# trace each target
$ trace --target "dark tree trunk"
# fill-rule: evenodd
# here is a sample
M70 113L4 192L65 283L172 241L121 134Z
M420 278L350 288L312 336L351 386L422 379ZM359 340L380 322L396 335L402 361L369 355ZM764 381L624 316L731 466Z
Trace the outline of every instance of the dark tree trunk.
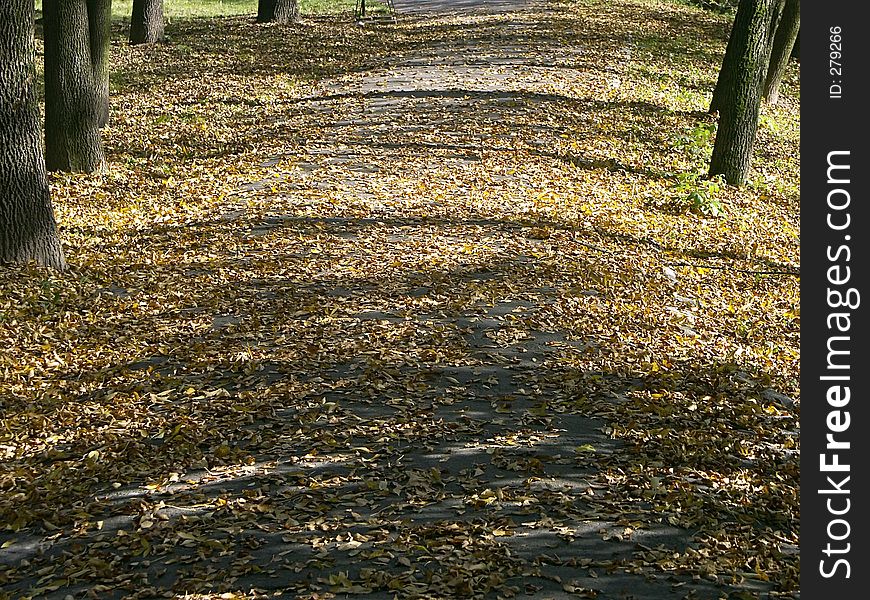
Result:
M749 168L759 117L762 86L768 67L773 31L782 9L782 0L741 0L738 9L717 86L718 97L714 95L714 108L719 111L719 122L710 164L709 175L723 175L729 184L741 185L744 181ZM728 82L727 88L722 85L723 80Z
M134 45L139 44L150 44L164 41L164 21L163 0L133 0L130 33L130 43Z
M769 104L774 105L778 102L780 84L785 71L800 28L800 0L787 0L774 38L769 66L765 82L763 95Z
M734 57L735 53L734 46L736 42L734 32L737 24L735 19L727 44L725 53L723 63L718 74L717 83L714 89L711 102L708 111L709 114L714 114L718 109L722 102L722 97L727 90L733 86L736 78L736 70L729 61L729 57Z
M282 24L295 23L298 19L298 7L297 0L259 0L258 5L258 12L256 21L259 23L267 23L272 22Z
M791 51L791 57L799 60L800 56L800 30L799 30L793 47Z
M109 119L109 64L111 33L111 0L87 0L89 40L91 61L94 74L98 120L100 127L107 126Z
M64 270L65 263L51 204L42 149L41 132L35 82L33 23L34 0L1 0L0 5L0 263L20 263L34 260L40 264Z
M49 170L91 172L103 170L106 164L100 134L101 119L105 113L103 81L98 81L97 70L104 68L93 63L91 37L100 37L100 33L90 34L90 23L99 21L98 16L90 17L89 5L98 4L97 0L43 0L44 30L45 118L46 165Z
M741 77L741 56L739 56L739 50L734 47L740 37L735 35L740 26L745 29L748 25L746 11L759 7L754 6L759 2L748 2L750 6L746 6L746 0L739 0L738 9L728 42L722 66L720 70L710 106L708 112L712 114L721 110L724 97L728 95ZM774 31L778 22L778 17L786 0L773 0L773 13L775 17L771 19L772 30L768 34L768 39L772 39ZM768 0L760 0L762 5L769 4Z

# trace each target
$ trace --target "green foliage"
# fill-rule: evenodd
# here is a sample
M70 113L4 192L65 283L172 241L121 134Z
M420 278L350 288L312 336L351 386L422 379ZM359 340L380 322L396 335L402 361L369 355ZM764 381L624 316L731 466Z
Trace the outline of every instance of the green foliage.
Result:
M691 210L706 216L715 217L721 216L724 212L724 208L720 200L715 198L715 194L721 191L724 181L718 176L713 179L698 180L698 186L687 197Z
M299 0L300 14L334 14L353 11L355 6L355 0ZM372 13L380 10L381 5L376 2L369 9Z
M693 166L692 170L674 174L676 181L673 187L674 194L673 201L678 212L689 211L706 217L720 217L724 212L723 203L715 197L723 188L724 183L721 177L706 178L706 165L712 151L716 128L716 123L712 121L707 123L700 123L676 138L672 145L675 149L684 154L689 164Z
M708 217L718 217L724 215L724 207L721 201L716 196L723 190L724 182L721 176L707 178L697 171L678 175L678 181L674 187L676 200L678 207L693 213Z
M714 121L709 123L701 123L676 139L673 145L675 149L682 151L691 159L703 160L705 162L708 160L712 149L716 125Z

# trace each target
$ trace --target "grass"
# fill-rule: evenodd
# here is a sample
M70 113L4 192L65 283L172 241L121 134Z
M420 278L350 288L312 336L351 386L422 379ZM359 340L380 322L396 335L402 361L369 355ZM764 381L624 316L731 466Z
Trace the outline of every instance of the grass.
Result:
M204 18L253 14L257 12L257 0L164 0L164 13L167 20L177 19ZM354 10L354 0L299 0L300 13L313 15L320 14L334 14ZM113 18L120 20L129 20L132 8L132 0L113 0L112 5ZM42 0L36 0L35 5L37 11L41 12Z

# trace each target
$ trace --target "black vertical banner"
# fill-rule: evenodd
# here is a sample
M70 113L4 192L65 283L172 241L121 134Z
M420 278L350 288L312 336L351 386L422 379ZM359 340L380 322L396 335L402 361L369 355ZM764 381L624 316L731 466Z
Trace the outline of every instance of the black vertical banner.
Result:
M868 140L865 133L870 99L864 80L868 77L870 27L864 17L866 2L841 0L801 2L800 49L801 71L801 576L801 594L809 600L820 598L866 599L870 585L870 534L867 515L870 508L870 370L867 310L870 306L868 239L870 235Z

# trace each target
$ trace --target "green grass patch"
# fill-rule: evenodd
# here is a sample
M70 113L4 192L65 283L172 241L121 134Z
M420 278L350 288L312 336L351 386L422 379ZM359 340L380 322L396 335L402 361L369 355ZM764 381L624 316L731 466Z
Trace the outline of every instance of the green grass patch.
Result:
M164 11L167 19L180 18L203 18L255 14L257 10L257 0L164 0ZM299 0L300 13L313 15L320 14L334 14L354 10L354 0ZM132 10L132 0L113 0L112 5L113 18L129 20ZM37 12L41 13L42 7L42 0L35 0L35 7Z

